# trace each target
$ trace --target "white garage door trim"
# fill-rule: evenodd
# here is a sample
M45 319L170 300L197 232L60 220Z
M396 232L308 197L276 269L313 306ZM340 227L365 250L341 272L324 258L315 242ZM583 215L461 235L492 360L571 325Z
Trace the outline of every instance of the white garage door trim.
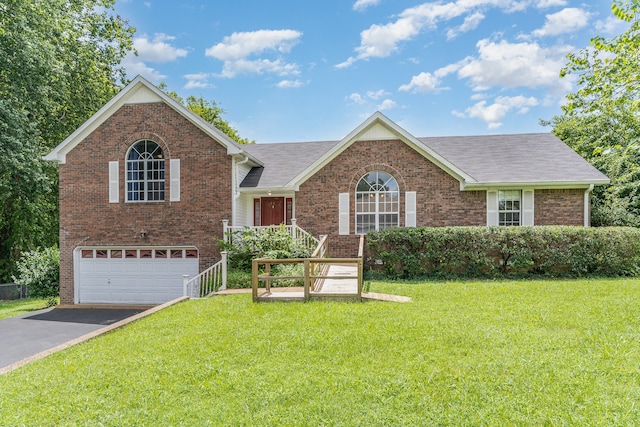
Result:
M196 276L199 272L199 253L196 247L130 247L110 246L108 247L79 247L74 250L74 303L82 304L160 304L181 296L183 292L182 283L182 275Z

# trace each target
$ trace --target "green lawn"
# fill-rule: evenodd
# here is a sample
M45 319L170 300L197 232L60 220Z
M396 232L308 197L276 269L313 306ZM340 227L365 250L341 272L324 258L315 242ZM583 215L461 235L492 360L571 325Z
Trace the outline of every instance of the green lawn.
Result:
M640 280L587 280L583 281L391 283L372 283L371 291L413 296L414 303L348 303L330 302L253 304L247 294L184 302L107 335L0 376L0 426L72 425L139 426L279 426L534 425L640 426Z
M0 301L0 320L6 318L17 316L22 314L41 309L46 308L48 303L48 298L29 298L25 299L8 301Z

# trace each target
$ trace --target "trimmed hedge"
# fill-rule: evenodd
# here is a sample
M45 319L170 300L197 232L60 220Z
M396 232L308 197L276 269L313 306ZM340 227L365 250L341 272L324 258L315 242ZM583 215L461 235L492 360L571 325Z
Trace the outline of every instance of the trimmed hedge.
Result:
M587 276L634 276L640 274L640 229L624 227L601 227L536 226L532 227L449 227L427 228L393 228L367 233L368 269L391 278L418 278L425 277L448 278L488 278L518 276L582 277Z

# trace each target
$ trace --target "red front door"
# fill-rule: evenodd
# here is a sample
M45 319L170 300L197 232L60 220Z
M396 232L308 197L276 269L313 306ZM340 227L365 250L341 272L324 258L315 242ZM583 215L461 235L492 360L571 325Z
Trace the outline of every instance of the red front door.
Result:
M263 226L284 224L285 220L285 207L284 198L280 197L263 197L261 200L261 225Z

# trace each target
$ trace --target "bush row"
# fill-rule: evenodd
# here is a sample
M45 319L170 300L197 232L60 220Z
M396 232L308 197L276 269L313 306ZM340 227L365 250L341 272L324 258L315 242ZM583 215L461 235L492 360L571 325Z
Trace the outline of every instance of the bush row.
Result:
M432 228L393 228L368 233L368 269L391 278L447 277L458 278L484 278L538 275L566 277L599 276L630 276L640 274L640 229L623 227L594 227L538 226L534 227L454 227Z

